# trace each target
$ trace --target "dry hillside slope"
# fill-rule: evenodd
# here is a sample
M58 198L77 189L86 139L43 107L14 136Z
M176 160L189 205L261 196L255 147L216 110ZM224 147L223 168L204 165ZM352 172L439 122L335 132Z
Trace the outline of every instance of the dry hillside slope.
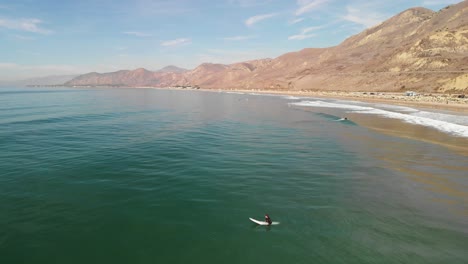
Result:
M205 63L190 71L176 71L150 72L143 69L102 74L92 73L80 76L65 84L68 85L105 85L150 86L161 87L179 85L195 85L205 88L269 89L288 90L328 90L351 91L391 91L412 90L434 92L468 92L468 0L448 7L436 12L423 8L411 8L374 27L368 29L345 40L338 46L320 49L311 48L285 54L275 59L263 59L226 65Z

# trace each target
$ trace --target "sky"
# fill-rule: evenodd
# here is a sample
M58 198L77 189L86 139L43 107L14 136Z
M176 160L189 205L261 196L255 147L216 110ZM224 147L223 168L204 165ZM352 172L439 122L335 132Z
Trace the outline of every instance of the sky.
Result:
M448 5L460 2L460 0L394 0L390 1L356 0L131 0L0 0L0 81L5 81L52 75L82 74L89 72L108 72L127 69L145 68L152 71L170 65L191 69L204 62L225 64L263 58L274 58L288 52L309 48L329 47L337 45L347 38L379 23L411 7L422 6L436 11Z

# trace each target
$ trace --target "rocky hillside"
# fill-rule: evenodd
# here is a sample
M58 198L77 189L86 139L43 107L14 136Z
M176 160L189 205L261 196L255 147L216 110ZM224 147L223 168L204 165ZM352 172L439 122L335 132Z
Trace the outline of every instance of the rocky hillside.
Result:
M92 73L80 76L65 84L68 85L105 85L150 86L160 87L179 85L197 85L203 88L228 88L251 89L372 91L389 91L412 90L436 92L468 92L468 0L458 4L446 7L438 12L423 8L413 8L405 11L372 28L366 30L347 39L338 46L320 49L312 48L286 54L274 59L264 59L226 65L205 63L190 71L166 71L150 72L143 69L102 74Z

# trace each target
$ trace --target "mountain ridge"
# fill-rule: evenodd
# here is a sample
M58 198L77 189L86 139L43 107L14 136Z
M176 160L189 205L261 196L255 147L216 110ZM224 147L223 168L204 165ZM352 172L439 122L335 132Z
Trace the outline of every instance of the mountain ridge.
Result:
M7 81L0 81L0 85L26 86L34 85L41 86L50 86L61 85L66 82L70 81L75 78L81 75L77 74L72 74L70 75L51 75L47 76L30 78L17 80Z
M448 92L453 91L468 92L468 0L449 6L437 12L422 7L410 8L369 29L363 31L346 39L337 46L325 48L306 48L300 51L290 52L273 59L262 59L228 64L204 63L191 70L179 71L160 71L152 72L142 69L96 75L81 75L65 84L71 86L87 85L140 86L163 87L180 85L189 86L198 86L209 89L259 89L282 90L327 90L350 91L366 90L373 91L398 91L406 89L431 92Z

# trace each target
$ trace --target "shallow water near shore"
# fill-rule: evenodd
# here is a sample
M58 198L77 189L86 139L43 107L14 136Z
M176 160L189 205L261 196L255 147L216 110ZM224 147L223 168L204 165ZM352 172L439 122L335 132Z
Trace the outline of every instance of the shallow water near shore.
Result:
M307 99L210 92L140 89L4 88L0 88L0 263L354 263L466 263L468 238L468 156L462 151L438 143L447 141L452 146L466 142L466 138L429 126L413 124L383 115L349 112L349 108L325 107L294 103L315 100ZM281 225L262 228L250 222L249 217L261 219L266 212ZM444 120L452 124L463 126L462 121ZM340 103L333 100L323 100L327 103ZM351 120L339 120L345 115Z

